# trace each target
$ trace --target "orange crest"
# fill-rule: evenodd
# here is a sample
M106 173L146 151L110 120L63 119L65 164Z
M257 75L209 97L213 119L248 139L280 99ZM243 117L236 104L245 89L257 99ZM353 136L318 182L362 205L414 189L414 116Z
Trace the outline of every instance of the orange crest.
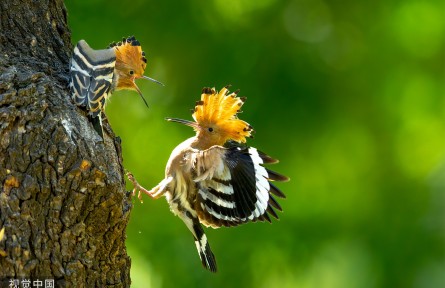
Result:
M115 48L116 58L116 69L119 71L133 71L135 77L139 77L143 75L146 68L147 62L145 57L145 53L142 51L141 46L138 40L133 36L127 38L123 38L122 42L115 43L111 43L109 48Z
M203 126L216 126L222 134L226 135L226 138L242 143L246 143L246 137L250 137L253 132L253 128L246 122L237 118L237 114L240 110L245 100L244 96L243 98L237 97L238 91L230 94L226 86L217 93L215 88L205 88L202 90L201 101L197 102L192 116L197 123Z

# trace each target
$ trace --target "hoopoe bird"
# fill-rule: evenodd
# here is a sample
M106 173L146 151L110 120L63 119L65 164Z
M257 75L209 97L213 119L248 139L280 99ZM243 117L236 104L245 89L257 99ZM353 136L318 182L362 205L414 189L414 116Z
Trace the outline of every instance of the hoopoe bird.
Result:
M85 40L80 40L75 47L73 55L70 62L70 81L69 85L72 97L76 105L86 107L93 121L93 125L95 129L103 139L102 120L102 113L104 112L106 101L115 90L121 90L125 89L137 91L148 108L148 105L141 91L134 81L141 78L153 81L163 86L161 82L144 75L147 63L147 60L139 42L134 36L126 38L123 38L121 42L115 43L111 43L108 49L98 50L92 49Z
M142 201L141 193L143 192L155 199L165 195L172 212L181 218L193 235L198 252L202 263L205 268L213 272L217 270L216 261L201 224L205 226L214 228L235 226L252 221L271 221L270 215L278 219L275 209L282 211L281 207L271 194L281 198L286 196L271 181L289 181L287 177L267 169L262 165L275 163L279 161L254 148L244 145L247 137L252 137L253 129L248 123L237 118L237 114L244 103L245 99L237 97L238 91L230 94L227 86L218 92L213 88L203 88L201 100L197 102L193 114L194 122L175 118L167 118L168 121L181 123L191 127L196 131L196 136L189 138L174 149L166 165L165 178L151 190L147 190L139 184L131 173L126 174L134 186L133 195L138 191L138 198Z

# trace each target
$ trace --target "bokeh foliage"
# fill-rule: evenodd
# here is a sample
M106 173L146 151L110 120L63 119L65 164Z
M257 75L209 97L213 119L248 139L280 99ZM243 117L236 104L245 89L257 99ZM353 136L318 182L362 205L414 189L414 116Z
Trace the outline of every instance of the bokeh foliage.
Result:
M145 74L166 83L165 88L140 80L139 84L150 105L148 110L135 92L116 92L107 107L107 116L116 134L122 138L124 165L149 189L163 179L166 162L174 146L194 134L190 128L164 121L166 116L191 119L190 111L204 86L220 88L228 84L249 98L240 117L253 125L257 132L250 144L282 160L274 169L291 177L291 182L279 185L288 197L281 202L285 212L273 225L256 223L231 229L206 230L219 264L219 272L215 275L202 269L191 235L179 218L173 216L164 200L153 201L147 197L142 205L135 199L128 232L128 250L132 260L132 280L135 287L445 287L445 86L444 1L366 1L279 0L133 1L92 0L88 1L67 1L73 44L83 38L94 48L102 48L124 36L135 35L148 55L148 68Z

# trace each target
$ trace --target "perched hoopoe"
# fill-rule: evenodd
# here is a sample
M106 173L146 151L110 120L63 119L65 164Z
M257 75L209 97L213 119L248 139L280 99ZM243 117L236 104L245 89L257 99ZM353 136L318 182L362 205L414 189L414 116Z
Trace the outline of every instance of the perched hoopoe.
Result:
M191 127L196 131L196 136L188 139L176 147L173 151L166 166L165 177L156 187L149 191L139 185L131 173L126 174L134 186L133 195L139 190L138 196L141 201L141 191L155 199L165 195L173 213L181 218L194 236L196 246L203 266L213 272L217 270L215 258L211 250L201 224L212 228L236 226L251 221L271 221L269 214L278 219L277 215L273 208L283 210L271 194L282 198L286 197L278 188L268 181L289 181L287 177L269 170L262 165L276 163L278 161L252 147L245 146L246 137L251 137L253 129L249 124L237 118L237 114L246 99L237 97L238 91L230 94L226 86L219 93L210 88L203 88L201 100L197 102L192 116L196 122L172 118L165 120L181 123Z
M142 78L150 80L162 85L164 85L158 81L143 75L146 68L147 62L145 54L142 50L139 42L133 37L123 38L121 42L115 43L111 43L108 49L98 50L93 50L84 40L80 40L77 44L74 50L70 65L70 82L69 86L72 94L72 98L77 105L86 107L92 117L94 129L103 137L101 112L104 111L106 99L116 90L128 89L137 91L140 95L146 105L148 106L139 88L135 83L136 79Z

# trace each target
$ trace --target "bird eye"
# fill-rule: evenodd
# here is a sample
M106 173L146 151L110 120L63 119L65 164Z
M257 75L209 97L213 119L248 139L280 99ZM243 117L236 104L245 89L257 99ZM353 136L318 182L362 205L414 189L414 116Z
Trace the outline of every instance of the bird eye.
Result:
M130 75L133 75L134 73L133 69L132 71L131 69L129 72Z
M213 132L213 128L211 127L209 127L208 130L209 132Z

